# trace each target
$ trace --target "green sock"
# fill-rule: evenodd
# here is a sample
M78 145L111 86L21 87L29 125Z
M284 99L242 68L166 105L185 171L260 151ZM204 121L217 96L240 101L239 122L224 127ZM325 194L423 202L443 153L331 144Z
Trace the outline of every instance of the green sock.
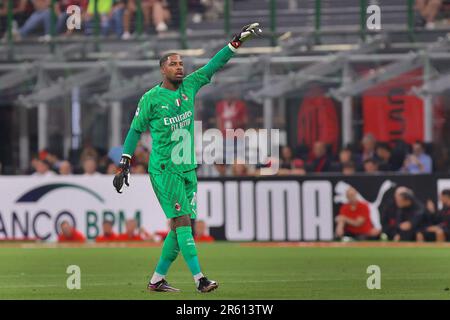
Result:
M197 254L197 251L192 233L192 228L189 226L184 226L182 227L177 227L176 231L178 242L179 247L184 258L193 276L200 274L201 272L200 266Z
M164 242L162 249L162 253L156 268L156 272L161 275L166 275L172 262L176 259L180 250L179 249L177 238L177 234L173 231L170 231L167 236Z

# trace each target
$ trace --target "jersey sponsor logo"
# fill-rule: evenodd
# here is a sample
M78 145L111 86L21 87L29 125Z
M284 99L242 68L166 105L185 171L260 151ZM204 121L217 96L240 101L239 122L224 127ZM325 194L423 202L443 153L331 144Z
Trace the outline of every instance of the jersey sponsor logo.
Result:
M174 117L165 117L164 120L164 124L167 125L172 125L180 122L185 120L189 118L193 115L192 111L187 111Z

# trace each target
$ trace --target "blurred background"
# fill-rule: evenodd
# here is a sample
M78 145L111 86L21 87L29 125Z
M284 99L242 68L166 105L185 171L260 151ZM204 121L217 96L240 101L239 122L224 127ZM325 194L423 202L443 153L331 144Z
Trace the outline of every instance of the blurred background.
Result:
M212 84L202 89L196 99L195 120L202 121L201 129L280 129L280 158L252 165L199 165L198 175L203 178L224 181L229 178L258 176L261 168L279 161L280 169L276 174L302 182L306 179L328 179L338 194L339 178L360 177L351 183L372 205L370 213L379 226L378 198L384 178L395 181L390 187L406 186L416 191L422 214L446 206L438 197L450 184L437 180L448 175L450 167L450 36L450 0L440 0L130 0L126 1L98 0L0 0L0 175L30 175L39 176L115 174L122 150L122 144L141 96L160 81L158 58L167 51L177 51L183 55L188 74L204 64L246 24L259 21L264 30L263 36L246 43L224 69L215 75ZM133 159L132 174L145 174L151 150L149 134L142 137ZM333 217L339 213L336 202L324 210L332 219L310 239L333 239ZM218 228L215 234L218 238L240 239L247 237L227 235L223 228L223 218L212 219L208 211L207 223ZM404 204L391 193L390 200L399 210ZM355 198L344 189L340 194L342 202ZM68 30L67 21L80 24L78 29ZM305 239L300 234L279 239ZM248 239L266 239L250 233ZM408 204L413 193L404 192ZM431 218L425 225L435 225ZM76 5L80 10L70 10ZM278 238L272 234L267 239Z
M196 120L202 120L202 128L279 128L281 135L282 174L307 174L311 172L341 172L388 171L415 171L404 164L407 155L413 153L413 145L417 140L424 152L432 157L432 165L426 172L449 172L449 40L447 36L450 2L441 0L346 1L316 0L156 0L4 1L0 2L0 34L2 38L0 50L0 172L4 174L26 174L36 171L36 159L46 160L53 171L58 172L64 160L73 173L84 173L83 160L93 158L97 172L111 173L121 145L141 95L159 81L158 56L169 50L178 50L184 55L188 73L205 64L245 23L259 21L264 28L264 36L247 43L222 71L216 75L212 84L201 91L196 102ZM81 30L67 30L66 10L71 4L81 7ZM366 13L370 4L381 8L381 30L369 30L367 22L372 13ZM146 166L149 150L148 137L144 137L134 164ZM220 173L212 167L198 170L200 175L208 176ZM256 174L254 167L238 170L242 174ZM374 169L363 161L375 158ZM231 168L223 174L234 175Z

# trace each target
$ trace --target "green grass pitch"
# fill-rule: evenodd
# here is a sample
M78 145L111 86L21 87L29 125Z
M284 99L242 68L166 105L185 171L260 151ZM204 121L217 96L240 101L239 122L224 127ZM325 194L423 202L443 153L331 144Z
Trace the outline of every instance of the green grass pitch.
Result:
M250 247L235 243L198 244L200 261L206 275L220 283L218 291L207 294L196 293L191 276L180 255L168 274L169 282L183 291L179 293L162 293L146 292L145 287L159 256L160 247L126 248L0 248L0 299L184 299L411 299L450 299L450 247L420 247L416 248L392 247L361 248L357 247ZM66 285L68 265L78 265L81 269L81 290L67 290ZM378 265L381 269L381 290L367 290L366 281L369 276L366 272L368 265Z

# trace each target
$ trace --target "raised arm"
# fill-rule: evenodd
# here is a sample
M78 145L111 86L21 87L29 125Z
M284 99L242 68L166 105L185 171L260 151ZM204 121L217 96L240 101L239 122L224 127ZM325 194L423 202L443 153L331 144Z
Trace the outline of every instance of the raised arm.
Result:
M243 43L254 35L259 35L262 31L259 27L259 23L255 23L244 26L240 32L233 37L229 44L222 49L204 66L197 71L202 73L210 80L213 75L227 63L236 51Z

